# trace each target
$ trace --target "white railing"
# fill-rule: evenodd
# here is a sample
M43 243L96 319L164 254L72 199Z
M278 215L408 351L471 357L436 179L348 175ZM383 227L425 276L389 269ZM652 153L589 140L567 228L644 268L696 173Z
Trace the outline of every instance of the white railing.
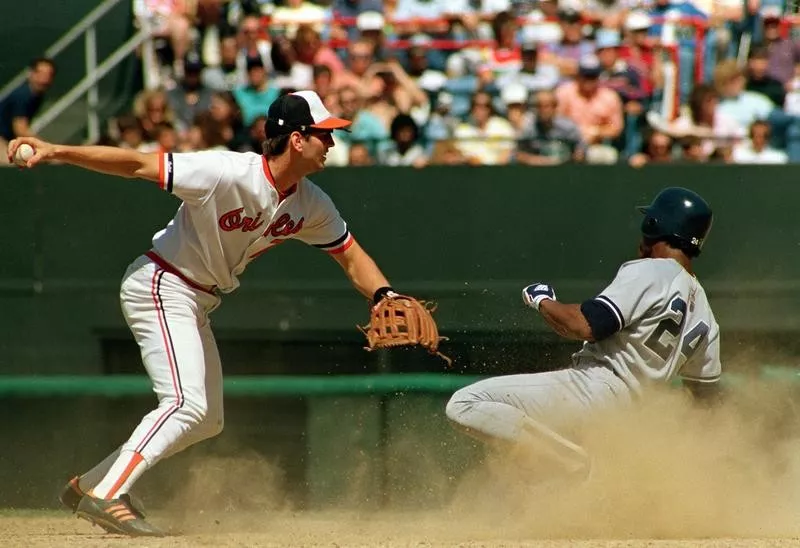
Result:
M151 38L148 28L143 28L114 52L102 63L98 66L96 25L106 14L124 0L104 0L45 51L43 57L54 58L82 36L84 37L86 76L68 92L32 122L31 128L34 133L39 133L85 94L87 98L87 138L89 142L96 142L100 136L100 125L98 112L99 100L98 82L111 70L128 56L140 45ZM0 101L6 97L26 80L28 69L20 72L0 90Z
M99 126L96 107L97 97L97 82L135 50L139 46L150 38L150 33L143 28L121 46L102 63L86 75L76 86L63 96L44 113L35 119L31 125L31 130L35 133L39 133L48 125L70 107L83 95L88 93L89 101L88 113L89 121L88 142L95 142L99 137ZM95 105L91 105L93 96Z

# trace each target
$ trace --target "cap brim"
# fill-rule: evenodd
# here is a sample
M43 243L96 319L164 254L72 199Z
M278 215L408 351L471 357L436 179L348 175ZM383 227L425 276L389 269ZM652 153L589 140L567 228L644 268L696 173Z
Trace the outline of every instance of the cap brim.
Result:
M643 214L647 214L649 209L649 206L637 206L636 208L639 212Z
M337 129L342 129L347 127L351 125L351 121L339 118L334 117L330 117L318 123L310 125L310 127L318 129L328 129L332 130Z

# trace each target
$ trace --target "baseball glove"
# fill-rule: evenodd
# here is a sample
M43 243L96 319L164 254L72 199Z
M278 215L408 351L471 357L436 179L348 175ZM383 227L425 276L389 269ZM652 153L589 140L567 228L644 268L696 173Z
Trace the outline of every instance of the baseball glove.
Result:
M436 309L436 305L432 303L418 300L410 296L396 295L384 298L372 307L370 323L364 326L357 326L362 333L367 337L368 345L365 349L369 351L379 348L386 348L398 346L410 346L419 345L445 360L449 366L452 360L438 351L439 342L448 338L439 336L437 325L431 314Z

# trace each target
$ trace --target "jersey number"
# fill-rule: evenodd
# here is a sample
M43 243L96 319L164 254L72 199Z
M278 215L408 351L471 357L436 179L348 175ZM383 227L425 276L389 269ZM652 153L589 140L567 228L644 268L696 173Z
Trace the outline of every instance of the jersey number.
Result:
M686 316L686 303L681 297L676 297L671 302L669 307L678 317L669 317L661 320L654 331L643 344L666 362L675 348ZM707 335L710 327L704 322L700 321L686 333L680 341L680 351L688 360ZM666 331L672 336L672 340L662 343L661 338Z

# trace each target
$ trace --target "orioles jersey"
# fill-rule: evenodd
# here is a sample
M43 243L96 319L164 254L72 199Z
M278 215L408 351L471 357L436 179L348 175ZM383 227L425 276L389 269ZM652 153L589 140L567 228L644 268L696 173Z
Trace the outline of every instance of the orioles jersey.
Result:
M677 377L692 381L712 383L719 379L721 372L719 353L719 329L704 291L697 279L673 259L642 259L625 263L620 268L614 280L598 296L583 303L581 309L592 329L595 341L586 343L573 357L575 363L594 363L609 367L635 391L652 382L668 382Z
M191 153L163 154L160 159L159 181L162 188L180 198L182 202L174 218L153 237L153 250L182 274L199 284L215 286L222 292L231 292L239 286L238 277L252 260L269 249L289 239L296 239L331 253L340 253L354 243L347 226L327 194L305 177L285 196L275 188L266 158L258 154L223 151L205 151Z

